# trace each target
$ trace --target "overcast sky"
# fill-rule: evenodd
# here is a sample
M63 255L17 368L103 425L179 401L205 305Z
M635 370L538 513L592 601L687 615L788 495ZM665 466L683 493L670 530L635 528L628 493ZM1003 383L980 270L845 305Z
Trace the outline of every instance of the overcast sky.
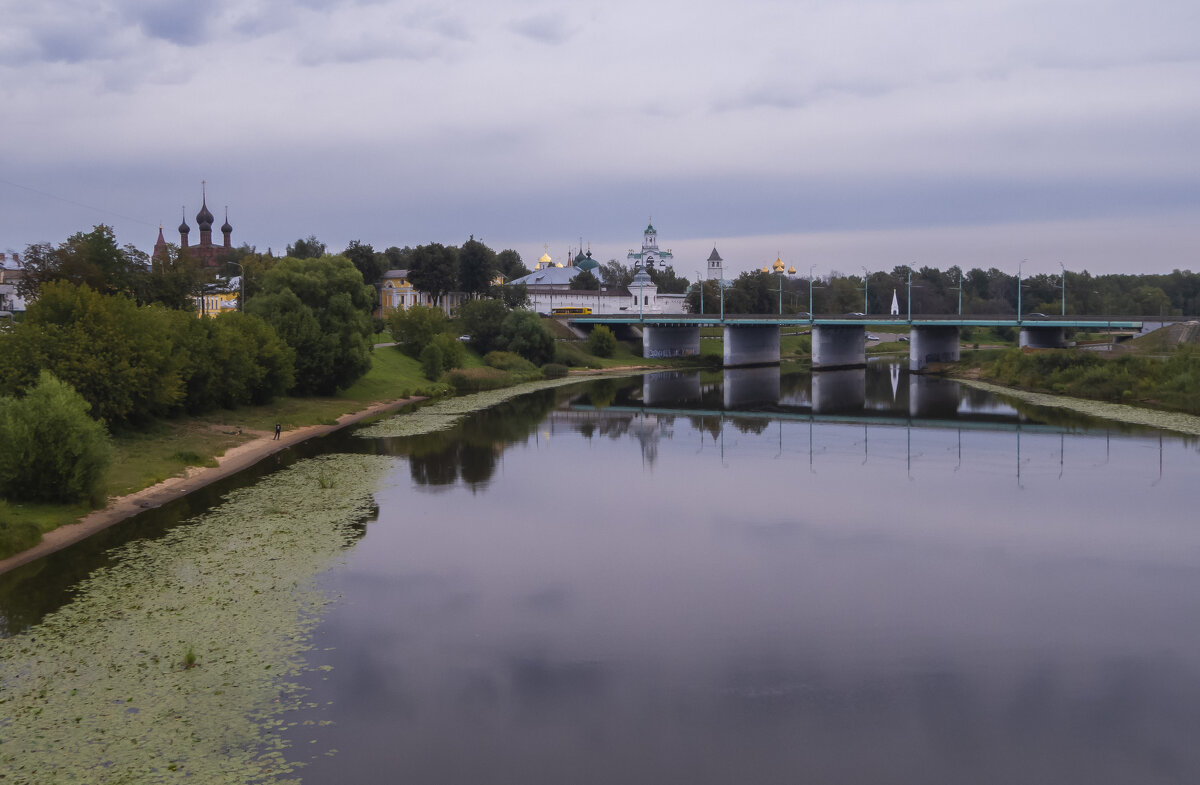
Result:
M515 247L529 263L547 246L556 258L583 240L600 259L625 257L651 217L680 274L692 277L715 243L734 273L775 259L823 274L916 265L1024 268L1033 271L1151 272L1200 268L1200 4L1193 0L942 0L545 3L530 1L218 0L197 4L168 0L0 0L0 251L64 238L100 222L114 226L119 241L150 250L160 223L173 241L184 204L194 240L202 179L219 226L227 204L235 243L275 249L312 233L336 251L355 238L375 246L460 243L473 234L495 248Z

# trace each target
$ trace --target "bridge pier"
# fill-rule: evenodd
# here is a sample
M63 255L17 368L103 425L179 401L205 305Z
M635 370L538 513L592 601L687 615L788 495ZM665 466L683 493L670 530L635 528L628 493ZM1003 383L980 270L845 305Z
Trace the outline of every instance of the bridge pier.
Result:
M780 360L780 327L776 325L725 325L723 336L723 363L725 367L733 367L751 365L778 364Z
M919 326L913 325L910 332L910 359L909 371L914 372L923 370L932 363L957 362L960 358L960 335L958 326Z
M865 339L865 327L861 325L815 325L812 330L812 368L817 369L861 366L866 364Z
M700 326L660 326L646 325L642 327L643 347L643 356L647 358L667 358L699 355L700 349Z
M1061 327L1037 326L1030 326L1022 325L1019 332L1019 347L1024 348L1066 348L1065 328Z

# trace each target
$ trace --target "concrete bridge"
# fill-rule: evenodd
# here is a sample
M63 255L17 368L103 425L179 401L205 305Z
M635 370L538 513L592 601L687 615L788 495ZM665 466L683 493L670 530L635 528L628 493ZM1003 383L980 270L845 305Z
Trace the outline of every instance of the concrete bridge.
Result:
M866 364L866 329L904 328L910 332L909 371L922 371L931 364L960 360L960 328L1010 327L1019 330L1019 346L1035 348L1065 347L1065 329L1076 328L1093 331L1142 330L1143 319L1129 318L1027 315L1021 316L915 316L911 318L849 314L843 316L785 315L672 315L652 316L614 315L576 316L567 321L586 330L603 323L627 338L640 328L645 357L685 357L699 354L700 327L723 327L723 364L726 368L780 363L780 337L782 328L808 328L812 336L812 365L814 369L847 368Z

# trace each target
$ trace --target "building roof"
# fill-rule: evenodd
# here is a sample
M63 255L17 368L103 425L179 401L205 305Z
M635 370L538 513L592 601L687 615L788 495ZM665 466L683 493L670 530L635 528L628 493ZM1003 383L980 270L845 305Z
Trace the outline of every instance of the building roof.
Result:
M514 280L510 284L523 284L529 287L544 286L569 285L571 279L583 271L577 267L546 267Z
M715 246L714 247L707 261L711 262L715 261L719 262L724 260L722 258L719 254Z

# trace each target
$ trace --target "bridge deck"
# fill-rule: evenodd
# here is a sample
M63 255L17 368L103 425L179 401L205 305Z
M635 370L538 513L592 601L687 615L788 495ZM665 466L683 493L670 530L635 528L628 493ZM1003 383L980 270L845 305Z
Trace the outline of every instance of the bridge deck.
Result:
M748 315L726 314L723 319L720 315L673 314L669 315L593 315L569 317L567 322L584 325L642 325L668 327L673 326L736 326L741 325L897 327L907 328L919 326L992 327L1054 327L1092 329L1142 329L1144 319L1134 317L1074 316L1031 316L1027 314L1020 319L1013 316L997 316L917 315L912 318L880 315Z

